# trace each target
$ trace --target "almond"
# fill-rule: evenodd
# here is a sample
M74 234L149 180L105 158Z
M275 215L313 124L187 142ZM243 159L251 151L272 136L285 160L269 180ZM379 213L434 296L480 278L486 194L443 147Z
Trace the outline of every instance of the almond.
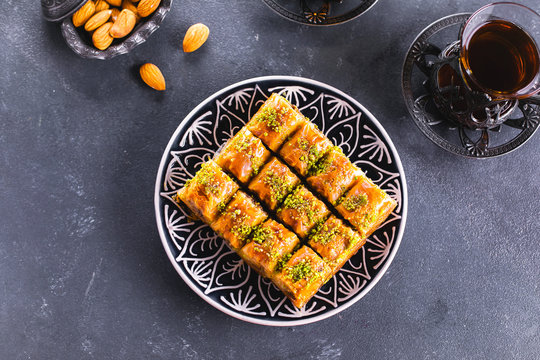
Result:
M140 0L140 1L137 7L138 15L142 17L146 17L150 15L159 7L161 0Z
M183 41L183 48L184 52L192 52L196 50L202 46L206 41L209 35L209 28L205 25L201 23L198 23L191 26L187 31Z
M113 6L120 7L122 2L122 0L106 0L109 4Z
M165 78L163 76L159 68L155 65L150 63L146 63L140 67L140 75L142 79L147 85L156 90L161 91L165 90L166 88Z
M127 9L123 9L120 13L114 23L110 30L110 35L114 38L121 38L129 34L133 29L136 23L137 18L135 14L131 11Z
M141 18L138 14L137 7L134 3L133 0L123 0L122 4L122 8L125 9L127 9L131 11L136 15L137 23L139 22Z
M96 13L104 10L108 10L110 7L109 3L108 3L104 0L97 0L95 3L95 11Z
M112 14L112 10L103 10L93 15L86 23L84 27L86 31L90 32L96 29L107 22Z
M72 18L73 25L76 27L79 27L85 24L88 19L95 13L95 3L91 0L90 0L84 4L77 12L75 12Z
M113 8L112 10L111 19L114 23L116 21L119 14L120 14L120 10L117 8Z
M112 22L107 22L98 28L92 35L92 39L94 46L100 50L104 50L108 48L111 44L114 39L109 33L109 31L113 24Z
M137 6L130 0L123 0L122 3L122 9L127 9L131 11L135 14L137 14Z

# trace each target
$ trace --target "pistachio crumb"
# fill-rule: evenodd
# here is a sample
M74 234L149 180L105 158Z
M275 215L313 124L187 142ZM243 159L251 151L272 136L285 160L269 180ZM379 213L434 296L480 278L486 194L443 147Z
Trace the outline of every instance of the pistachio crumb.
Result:
M353 195L345 198L341 203L341 204L347 211L351 211L352 212L368 204L368 198L366 194L356 194L358 195Z

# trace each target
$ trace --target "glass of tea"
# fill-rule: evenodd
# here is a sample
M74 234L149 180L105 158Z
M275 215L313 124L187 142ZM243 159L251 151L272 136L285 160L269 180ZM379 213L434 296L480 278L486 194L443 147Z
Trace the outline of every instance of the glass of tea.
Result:
M459 64L463 79L471 90L486 93L494 99L522 99L530 97L540 92L540 53L538 44L540 44L540 15L528 7L516 3L502 2L487 5L481 8L470 17L461 30L460 43Z

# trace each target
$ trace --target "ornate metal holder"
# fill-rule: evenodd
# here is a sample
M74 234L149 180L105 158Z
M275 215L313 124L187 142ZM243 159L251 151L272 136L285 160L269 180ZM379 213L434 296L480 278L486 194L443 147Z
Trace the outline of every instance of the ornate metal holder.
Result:
M436 144L447 151L467 157L482 158L498 156L512 151L527 141L540 125L540 96L521 100L493 100L487 94L470 90L464 83L459 73L459 43L455 41L463 23L469 18L470 14L456 14L441 19L428 26L415 40L407 53L402 74L402 85L405 101L415 123L426 136ZM435 43L445 44L443 50Z
M348 0L344 2L341 0L326 0L322 1L306 0L298 0L294 1L288 0L263 0L271 9L288 19L301 23L312 25L333 25L342 23L357 17L369 10L378 0Z
M331 1L325 1L321 7L321 8L315 11L311 9L309 5L307 4L306 0L301 0L302 9L304 16L310 23L317 24L323 23L328 17L329 13L330 13ZM337 1L340 3L343 1Z
M157 10L149 17L139 23L131 34L127 38L121 39L116 39L110 47L103 51L97 49L92 45L90 37L86 32L76 28L73 24L70 17L77 10L87 1L85 0L41 0L43 15L46 20L51 21L58 22L62 21L61 26L62 34L68 46L78 55L84 58L107 60L116 56L127 53L147 40L151 34L157 30L170 9L173 0L162 0Z

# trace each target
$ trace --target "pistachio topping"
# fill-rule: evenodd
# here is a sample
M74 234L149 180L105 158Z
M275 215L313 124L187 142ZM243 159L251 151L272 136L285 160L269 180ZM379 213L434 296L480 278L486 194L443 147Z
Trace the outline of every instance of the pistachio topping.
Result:
M292 189L293 185L291 184L287 184L284 179L284 176L280 176L280 175L271 170L266 172L264 176L263 181L266 185L270 187L271 192L270 196L272 201L276 202L280 202Z
M241 239L246 239L251 232L252 227L245 224L249 223L249 216L242 211L241 209L237 208L233 208L226 212L226 216L229 218L234 225L232 227L230 231L234 234Z
M207 195L211 193L217 196L220 192L221 188L219 181L216 181L216 174L210 167L209 163L205 163L197 173L194 178L187 182L186 184L190 183L191 181L195 181L203 187L203 192Z
M253 175L257 175L264 164L264 159L261 157L251 157L251 163L253 171Z
M310 145L309 141L308 141L305 139L300 138L297 142L300 149L304 151L308 151L310 147L309 145Z
M338 236L343 236L343 229L339 226L334 226L330 228L327 224L323 224L318 227L318 229L311 238L311 240L322 245L325 245L333 241Z
M231 147L235 150L239 152L247 152L245 151L251 152L252 150L253 149L249 149L254 142L253 139L249 138L246 134L242 134L242 136L238 136L236 137L231 145Z
M259 122L265 123L269 128L275 132L279 133L282 129L282 125L281 118L286 115L290 110L286 107L276 107L278 108L270 107L266 107L257 114L255 119ZM267 133L264 134L267 136Z
M308 220L311 222L315 220L316 214L316 199L311 197L306 197L305 194L302 194L303 187L299 186L286 198L282 206L282 208L292 209L297 210L298 214L307 216Z
M311 166L310 171L310 175L313 176L322 174L327 172L331 164L333 159L330 155L327 155Z
M363 231L365 230L376 220L377 214L373 213L367 213L362 215L360 220L358 222L357 226Z
M252 239L255 243L262 244L269 239L272 235L272 230L267 227L263 226L259 226L254 229Z
M345 198L341 203L341 204L347 211L351 211L352 212L368 204L368 198L366 194L359 194L357 195L353 195Z
M253 174L256 175L264 163L264 160L258 153L259 146L258 146L256 138L243 134L243 136L237 136L231 144L230 143L229 149L231 149L238 153L242 154L249 159L253 169Z
M312 145L312 146L302 150L306 151L306 153L302 155L301 154L300 160L301 162L305 163L308 169L312 168L323 154L316 144Z
M235 225L231 230L232 233L236 235L240 238L243 239L247 238L250 233L252 228L250 226L243 224L239 224L241 225Z
M281 257L282 258L278 260L275 270L278 272L285 267L286 264L292 256L291 252Z
M274 108L269 107L265 107L263 110L258 113L256 119L258 122L262 122L266 124L269 128L276 132L280 132L281 128L281 124L278 120L278 113L276 109Z
M219 213L223 213L226 207L226 203L224 202L220 202L217 207Z
M276 260L280 254L278 250L274 246L276 231L275 231L268 227L263 225L259 225L253 229L252 235L250 240L257 244L254 248L254 251L261 252L265 252L265 254L269 259ZM285 262L289 260L286 258Z
M320 277L319 273L313 269L311 262L307 259L302 259L296 264L292 266L284 268L285 277L293 281L293 282L297 282L303 279L307 280L308 284L310 284Z
M351 236L349 238L349 242L347 247L349 248L353 246L357 243L361 241L361 238L359 234L355 232L352 232Z

